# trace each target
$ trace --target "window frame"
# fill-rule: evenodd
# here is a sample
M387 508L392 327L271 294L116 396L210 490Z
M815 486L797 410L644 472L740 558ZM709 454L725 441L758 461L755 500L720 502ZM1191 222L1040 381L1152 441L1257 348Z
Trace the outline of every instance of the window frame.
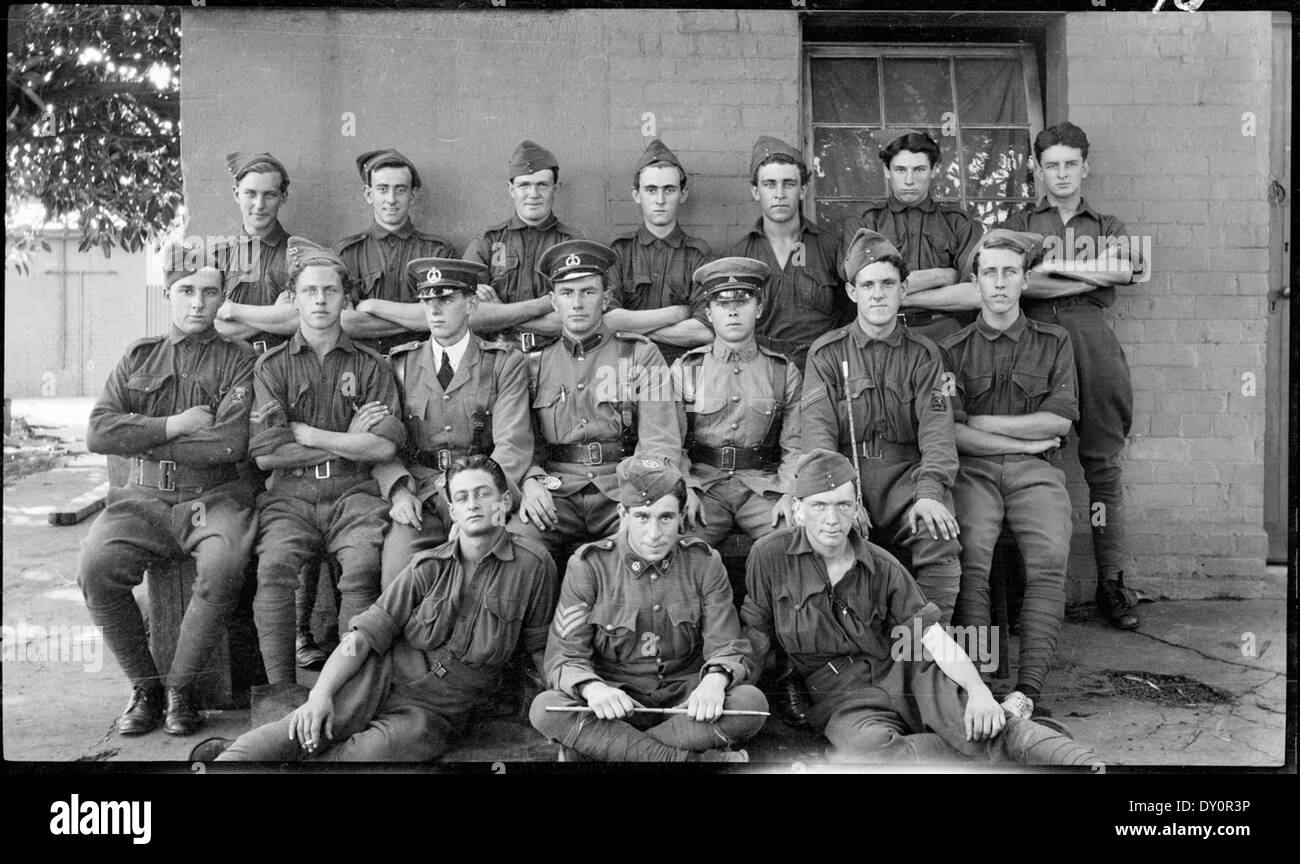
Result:
M1020 59L1024 85L1031 149L1028 155L1029 163L1033 171L1032 141L1045 127L1035 44L1029 42L1013 43L831 42L803 43L801 67L801 137L804 154L810 169L814 168L814 123L812 115L812 62L823 59L896 59L943 58L948 60L952 110L956 113L959 106L955 65L956 59ZM959 163L962 180L957 198L944 198L935 196L935 200L955 203L974 215L966 189L965 165ZM810 219L817 220L817 173L813 169L804 205ZM893 125L885 113L886 108L883 75L877 74L882 126ZM973 123L979 129L1010 130L1023 128L1022 124ZM837 128L860 129L873 127L852 123L816 123L816 128ZM961 119L959 114L956 118L956 153L964 154ZM839 201L870 201L879 199L861 199L844 196L827 199Z

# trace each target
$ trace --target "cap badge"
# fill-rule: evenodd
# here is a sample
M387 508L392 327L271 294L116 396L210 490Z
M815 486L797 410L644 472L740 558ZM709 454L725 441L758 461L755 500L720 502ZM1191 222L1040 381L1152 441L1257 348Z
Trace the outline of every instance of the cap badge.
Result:
M579 255L575 253L576 254L570 254L565 260L564 264L569 267L578 266L582 263Z
M441 271L435 267L428 270L426 276L426 281L435 282L440 281L442 277Z
M661 469L662 465L655 459L646 457L640 459L640 463L647 469L656 470Z

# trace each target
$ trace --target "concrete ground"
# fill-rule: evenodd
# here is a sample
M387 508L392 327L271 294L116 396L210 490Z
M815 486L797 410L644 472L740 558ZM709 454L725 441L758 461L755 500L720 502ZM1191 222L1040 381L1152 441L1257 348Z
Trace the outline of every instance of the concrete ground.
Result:
M1283 761L1285 726L1286 613L1283 599L1143 602L1141 630L1116 632L1095 619L1090 608L1073 609L1060 640L1057 663L1042 704L1112 765L1276 767ZM248 711L210 712L201 734L176 739L158 732L129 740L110 729L129 692L127 681L92 629L76 580L76 551L92 520L64 528L47 525L49 509L106 481L103 457L74 454L53 470L26 476L5 487L3 513L3 756L10 761L121 761L185 760L192 746L208 736L233 737L248 728ZM552 761L555 751L525 724L507 717L484 720L472 727L448 760L474 762ZM821 742L809 734L788 729L774 718L748 748L752 759L780 771L824 769ZM64 427L73 451L84 450L84 422L91 400L19 400L13 411L25 411L31 422ZM993 680L995 693L1012 682Z

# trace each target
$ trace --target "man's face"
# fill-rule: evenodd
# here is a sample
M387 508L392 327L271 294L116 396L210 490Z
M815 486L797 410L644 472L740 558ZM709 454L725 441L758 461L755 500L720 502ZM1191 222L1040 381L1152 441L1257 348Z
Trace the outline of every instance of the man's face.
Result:
M653 226L673 226L676 222L679 205L687 200L687 191L681 186L682 176L680 170L671 166L650 166L640 172L638 179L639 187L633 191L634 200L640 205L644 223Z
M249 172L234 186L234 196L239 206L244 226L249 232L259 232L267 230L276 222L280 208L288 196L287 192L281 194L280 187L282 179L280 172Z
M915 203L923 201L927 197L932 181L937 176L938 166L931 167L929 159L926 154L903 150L894 156L885 172L885 176L893 196L905 203Z
M516 215L528 225L537 225L545 221L551 215L556 191L555 172L551 169L544 169L531 174L519 175L509 181L509 194L514 204Z
M628 543L633 552L650 562L659 562L671 552L681 534L681 518L680 507L677 497L671 493L646 506L637 506L629 509L619 505L619 513L627 532Z
M1026 281L1023 263L1023 255L1011 249L992 248L980 250L976 275L983 307L991 313L1002 315L1016 308Z
M727 300L711 300L707 308L707 316L717 336L732 344L747 341L753 334L762 308L756 297L751 296L745 299Z
M902 299L902 282L898 269L890 262L876 261L859 270L847 290L849 296L857 305L859 320L879 328L895 322Z
M421 300L431 334L440 344L449 345L459 341L464 335L468 327L469 317L477 306L477 296L458 291L454 296L447 298L432 298Z
M840 552L848 541L848 534L854 518L857 505L854 483L849 482L829 491L808 496L795 502L794 509L795 522L803 527L810 544L817 553L829 557Z
M757 172L756 183L750 187L753 199L759 203L764 217L769 221L775 223L784 223L798 218L802 201L807 189L802 185L799 167L795 164L783 163L770 163L760 167Z
M1081 149L1058 144L1044 150L1041 155L1039 164L1040 180L1045 192L1058 199L1067 199L1080 192L1083 180L1088 176L1088 162L1083 157Z
M384 228L391 229L400 228L407 220L417 192L413 187L410 169L406 167L389 166L373 170L370 175L370 185L366 186L364 192L366 201L372 205L375 222Z
M221 273L213 268L205 268L192 275L187 276L177 281L164 291L170 304L173 324L184 333L197 335L204 333L214 326L216 313L224 299Z
M510 493L498 490L490 473L485 470L475 468L457 472L451 478L447 491L450 515L464 536L482 536L490 534L506 524L506 515L511 507Z
M579 340L595 332L601 325L603 314L604 284L602 276L594 274L554 283L551 294L552 304L559 317L565 334L571 338Z
M317 330L327 330L338 324L344 303L344 292L340 275L334 267L327 265L311 265L304 268L297 278L293 292L293 302L299 311L301 325L305 328Z

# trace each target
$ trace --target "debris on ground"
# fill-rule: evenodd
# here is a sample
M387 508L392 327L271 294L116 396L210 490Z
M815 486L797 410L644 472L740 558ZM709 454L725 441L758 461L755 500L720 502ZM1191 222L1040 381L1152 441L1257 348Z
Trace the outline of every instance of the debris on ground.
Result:
M1186 676L1161 674L1142 671L1106 671L1106 676L1114 691L1114 695L1163 705L1184 707L1227 703L1232 701L1231 696Z

